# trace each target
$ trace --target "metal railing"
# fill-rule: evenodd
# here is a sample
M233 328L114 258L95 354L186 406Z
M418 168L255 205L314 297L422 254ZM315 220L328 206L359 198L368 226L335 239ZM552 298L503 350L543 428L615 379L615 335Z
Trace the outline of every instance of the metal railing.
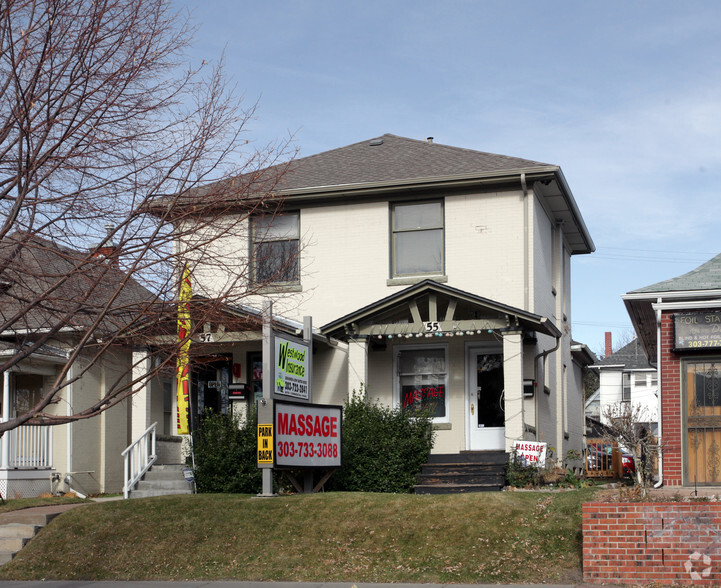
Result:
M2 465L7 468L30 469L52 469L52 427L34 426L22 426L6 432L1 439L2 447Z
M121 453L124 458L124 485L123 490L125 499L129 498L129 493L157 459L156 442L156 432L157 422L155 422L135 441Z

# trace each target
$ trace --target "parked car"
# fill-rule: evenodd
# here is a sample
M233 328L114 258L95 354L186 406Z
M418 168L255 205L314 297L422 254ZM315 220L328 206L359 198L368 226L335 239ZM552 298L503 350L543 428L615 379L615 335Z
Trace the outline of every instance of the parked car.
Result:
M587 468L594 471L603 470L611 470L613 467L612 461L613 449L613 444L606 444L598 445L590 444L587 449ZM635 474L635 462L632 454L619 447L621 454L622 472L624 476L631 476Z

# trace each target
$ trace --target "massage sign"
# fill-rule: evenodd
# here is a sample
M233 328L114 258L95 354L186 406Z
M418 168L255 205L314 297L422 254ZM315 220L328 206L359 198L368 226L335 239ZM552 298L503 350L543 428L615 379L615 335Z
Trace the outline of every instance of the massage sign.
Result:
M338 468L341 464L341 440L342 408L338 406L285 402L276 400L275 405L275 465L281 467Z

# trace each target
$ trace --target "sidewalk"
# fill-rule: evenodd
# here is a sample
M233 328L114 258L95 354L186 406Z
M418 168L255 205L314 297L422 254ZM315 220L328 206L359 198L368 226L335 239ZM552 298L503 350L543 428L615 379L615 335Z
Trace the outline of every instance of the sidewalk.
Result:
M1 583L3 588L351 588L500 588L504 586L511 586L518 588L596 588L600 585L586 584L563 585L557 584L458 584L375 583L331 582L327 583L299 582L281 582L207 581L187 582L165 581L107 581L103 582L87 581L9 581ZM604 584L605 588L614 588L613 585Z

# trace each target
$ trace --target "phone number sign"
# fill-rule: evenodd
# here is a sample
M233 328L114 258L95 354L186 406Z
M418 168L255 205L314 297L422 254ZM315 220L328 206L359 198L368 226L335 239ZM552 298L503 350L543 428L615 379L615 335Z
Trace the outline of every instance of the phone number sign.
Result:
M275 401L275 466L285 467L338 468L341 464L341 441L342 407L338 406L304 404Z
M296 340L275 335L275 379L273 389L275 395L287 396L306 401L310 400L310 391L311 363L312 353L309 345Z
M721 348L721 311L681 313L673 315L675 346L675 350Z

